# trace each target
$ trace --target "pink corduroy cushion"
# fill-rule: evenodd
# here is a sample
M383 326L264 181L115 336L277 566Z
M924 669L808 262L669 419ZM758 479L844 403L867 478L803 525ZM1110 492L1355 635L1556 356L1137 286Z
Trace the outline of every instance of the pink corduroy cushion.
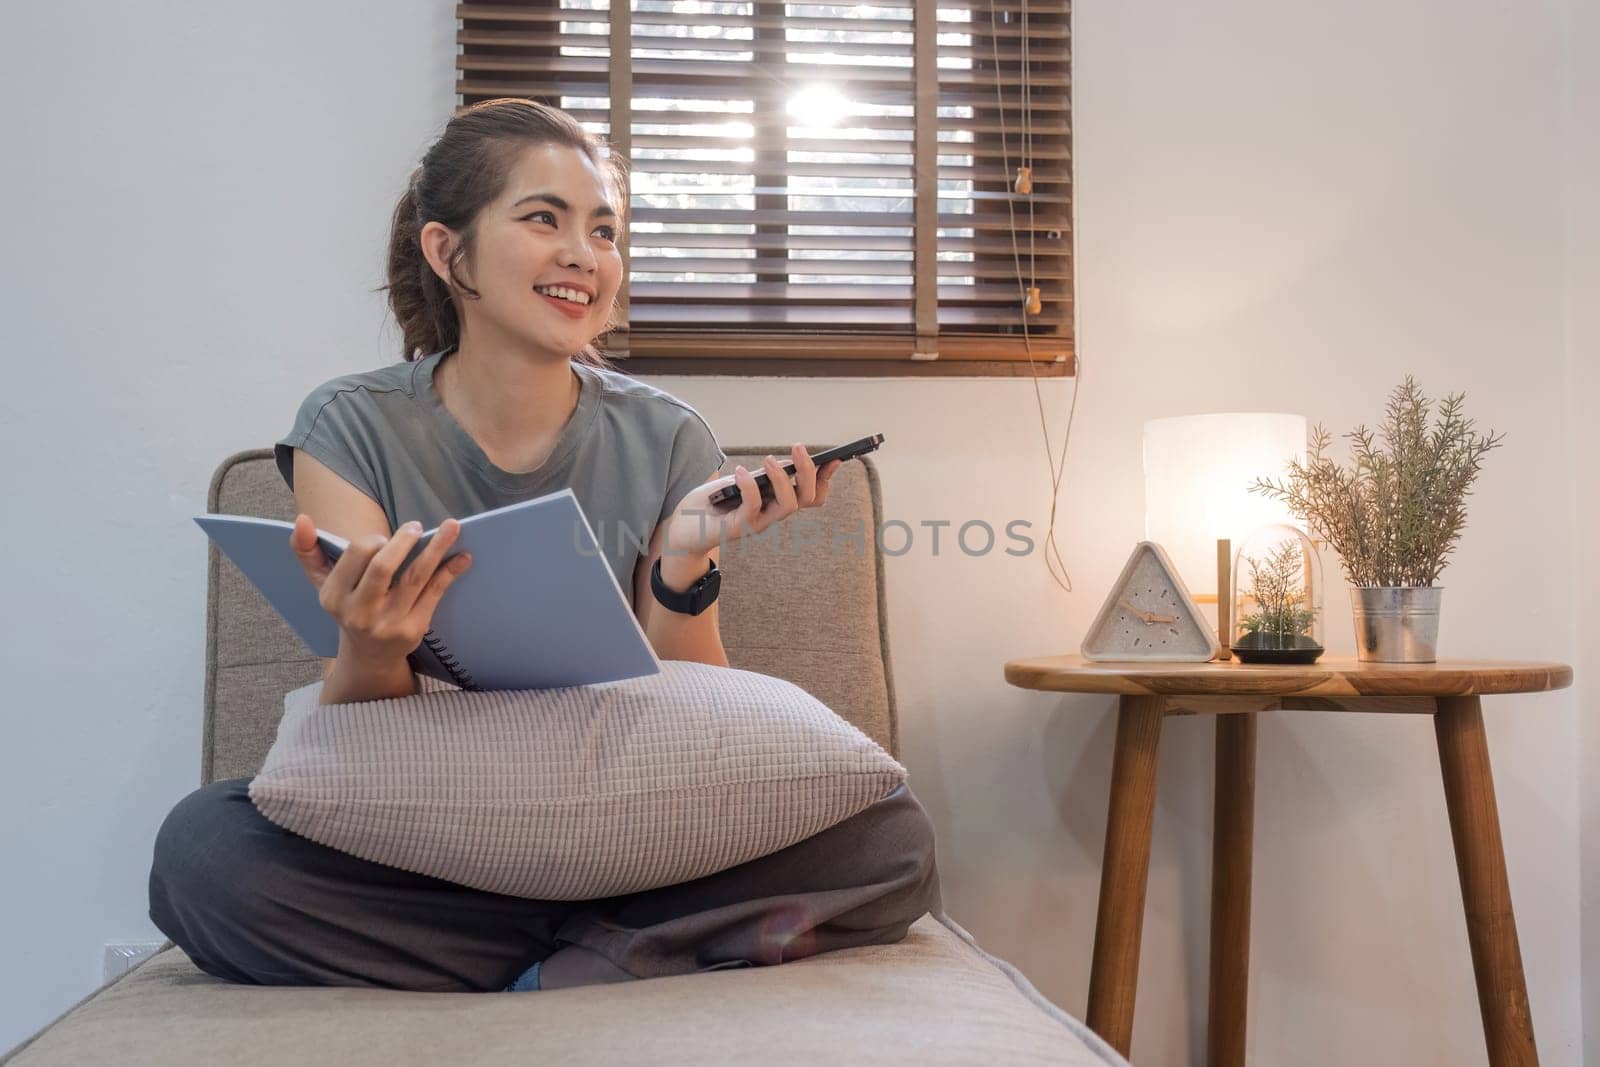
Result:
M320 681L288 693L276 739L248 792L263 816L298 835L365 859L493 892L535 899L584 901L689 881L780 850L854 815L904 783L907 771L875 742L800 687L764 674L683 661L663 661L660 675L603 684L543 690L469 692L423 676L416 696L323 706Z

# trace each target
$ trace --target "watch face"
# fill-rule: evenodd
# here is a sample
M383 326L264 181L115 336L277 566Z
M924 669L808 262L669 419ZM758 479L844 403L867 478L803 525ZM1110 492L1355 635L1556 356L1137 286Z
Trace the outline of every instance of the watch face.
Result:
M714 601L720 588L720 572L714 561L709 561L708 571L681 593L673 591L664 584L660 571L660 558L652 569L652 589L658 601L675 612L698 615Z
M696 614L708 607L715 598L720 588L720 571L712 562L711 569L689 590L694 598L694 606Z

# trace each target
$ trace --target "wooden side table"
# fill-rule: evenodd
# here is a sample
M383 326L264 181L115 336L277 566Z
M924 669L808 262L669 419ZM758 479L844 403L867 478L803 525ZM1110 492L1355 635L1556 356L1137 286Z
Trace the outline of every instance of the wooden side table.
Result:
M1445 794L1462 891L1483 1026L1492 1066L1538 1063L1510 894L1479 696L1486 694L1544 691L1570 686L1573 671L1565 664L1453 660L1421 665L1380 664L1327 656L1310 666L1248 665L1230 661L1201 663L1089 662L1074 654L1007 661L1004 679L1018 687L1049 691L1114 694L1120 697L1106 837L1086 1022L1124 1056L1129 1055L1155 799L1158 744L1164 715L1217 714L1215 807L1211 909L1208 1062L1212 1067L1244 1064L1249 941L1256 733L1256 713L1284 709L1432 714L1434 718Z

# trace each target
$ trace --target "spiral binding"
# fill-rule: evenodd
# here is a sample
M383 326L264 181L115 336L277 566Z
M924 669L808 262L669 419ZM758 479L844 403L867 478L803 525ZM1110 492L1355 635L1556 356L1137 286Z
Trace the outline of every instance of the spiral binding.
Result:
M455 684L466 690L476 690L477 687L470 672L461 667L455 657L449 653L443 643L435 636L434 631L430 629L423 638L423 642L450 675Z

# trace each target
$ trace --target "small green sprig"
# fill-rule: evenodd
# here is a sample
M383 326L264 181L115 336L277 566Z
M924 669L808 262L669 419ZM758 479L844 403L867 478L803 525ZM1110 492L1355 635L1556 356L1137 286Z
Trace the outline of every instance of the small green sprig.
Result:
M1478 435L1460 410L1465 393L1448 396L1440 403L1438 420L1430 432L1428 424L1431 403L1410 375L1391 393L1379 446L1364 424L1342 436L1352 441L1353 467L1347 472L1325 455L1332 439L1320 423L1315 427L1307 464L1290 461L1287 486L1259 477L1248 491L1283 499L1293 513L1338 552L1348 581L1357 587L1432 586L1441 573L1466 524L1465 502L1487 452L1503 443L1504 435Z
M1307 595L1298 578L1304 563L1300 545L1294 541L1286 541L1268 554L1263 562L1247 556L1246 561L1251 571L1251 597L1260 610L1244 617L1240 623L1248 633L1270 633L1281 637L1308 635L1315 613L1314 609L1302 607Z

